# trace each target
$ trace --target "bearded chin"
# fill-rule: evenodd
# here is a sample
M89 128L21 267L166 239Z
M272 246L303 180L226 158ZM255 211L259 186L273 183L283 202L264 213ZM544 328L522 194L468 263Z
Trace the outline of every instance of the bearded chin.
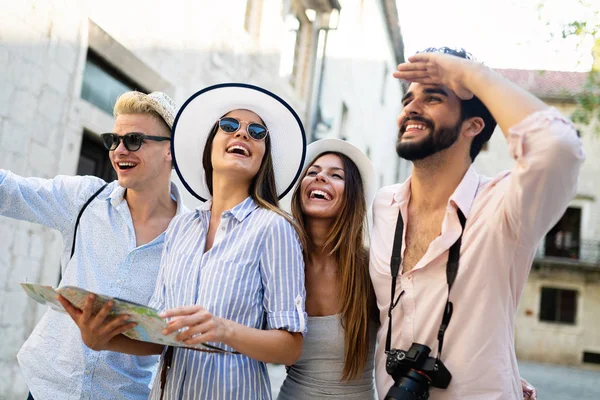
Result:
M411 161L421 160L440 152L452 146L457 141L462 123L461 120L456 126L452 127L441 128L430 132L427 136L416 142L402 142L401 137L396 146L396 151L399 157Z

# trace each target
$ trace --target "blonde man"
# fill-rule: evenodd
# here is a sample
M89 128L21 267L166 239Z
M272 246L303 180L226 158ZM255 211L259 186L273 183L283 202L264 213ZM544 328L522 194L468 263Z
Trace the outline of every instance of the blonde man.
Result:
M173 101L163 93L144 94L137 92L128 92L119 97L114 108L115 123L112 132L101 136L119 180L109 183L93 176L59 176L53 179L24 178L0 169L0 215L41 224L59 230L65 242L61 260L63 276L60 285L72 285L146 305L154 290L164 239L164 232L173 217L184 210L177 188L170 182L171 170L170 132L176 111ZM146 399L157 361L157 356L138 357L109 352L98 353L90 350L82 343L80 332L68 315L49 309L18 353L18 360L30 390L29 399ZM82 214L76 230L76 220L82 208L91 199Z

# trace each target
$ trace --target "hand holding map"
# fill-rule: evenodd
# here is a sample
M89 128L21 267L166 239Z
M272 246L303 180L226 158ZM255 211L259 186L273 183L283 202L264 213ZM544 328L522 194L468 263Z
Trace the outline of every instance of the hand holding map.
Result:
M130 316L129 321L138 324L133 328L123 333L126 337L136 340L178 347L189 347L201 350L207 350L225 353L229 352L204 343L192 346L187 345L174 339L179 332L174 332L168 335L163 335L162 331L167 328L167 322L158 315L158 311L149 307L121 299L93 293L77 287L67 286L56 289L50 286L27 283L20 284L29 296L40 304L48 305L56 311L65 312L64 308L57 299L58 294L62 296L74 306L81 309L90 294L95 294L95 300L92 311L95 315L110 299L114 304L109 315L113 316L126 314Z

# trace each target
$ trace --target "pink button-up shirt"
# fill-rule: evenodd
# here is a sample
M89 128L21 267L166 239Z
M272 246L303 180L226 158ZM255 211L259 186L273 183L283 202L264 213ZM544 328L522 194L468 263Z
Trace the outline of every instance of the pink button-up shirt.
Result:
M442 359L453 377L448 390L430 388L431 399L492 400L523 399L514 345L515 313L532 263L538 242L562 215L576 191L578 173L584 158L581 142L571 122L554 109L550 108L531 115L509 130L509 149L517 163L511 172L502 173L493 179L478 175L471 166L449 200L440 236L432 241L423 257L410 272L398 275L396 292L405 291L393 313L392 348L408 350L414 341L432 348L431 356L437 356L437 336L447 295L446 268L448 250L462 232L456 209L460 208L467 219L460 254L460 266L450 297L454 305L454 312L445 336ZM371 240L370 273L376 294L382 324L377 336L378 346L376 354L376 381L379 397L383 400L394 380L386 373L385 341L388 326L391 282L390 261L397 217L399 209L406 226L408 219L407 210L410 198L410 178L404 183L385 187L378 192L373 207L373 228ZM406 242L404 237L402 253Z

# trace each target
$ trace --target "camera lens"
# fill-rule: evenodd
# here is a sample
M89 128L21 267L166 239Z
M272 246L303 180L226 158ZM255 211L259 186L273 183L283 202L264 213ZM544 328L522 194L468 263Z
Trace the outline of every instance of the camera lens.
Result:
M429 392L430 380L426 375L415 370L409 370L406 375L397 380L387 393L385 400L425 400L429 398Z

